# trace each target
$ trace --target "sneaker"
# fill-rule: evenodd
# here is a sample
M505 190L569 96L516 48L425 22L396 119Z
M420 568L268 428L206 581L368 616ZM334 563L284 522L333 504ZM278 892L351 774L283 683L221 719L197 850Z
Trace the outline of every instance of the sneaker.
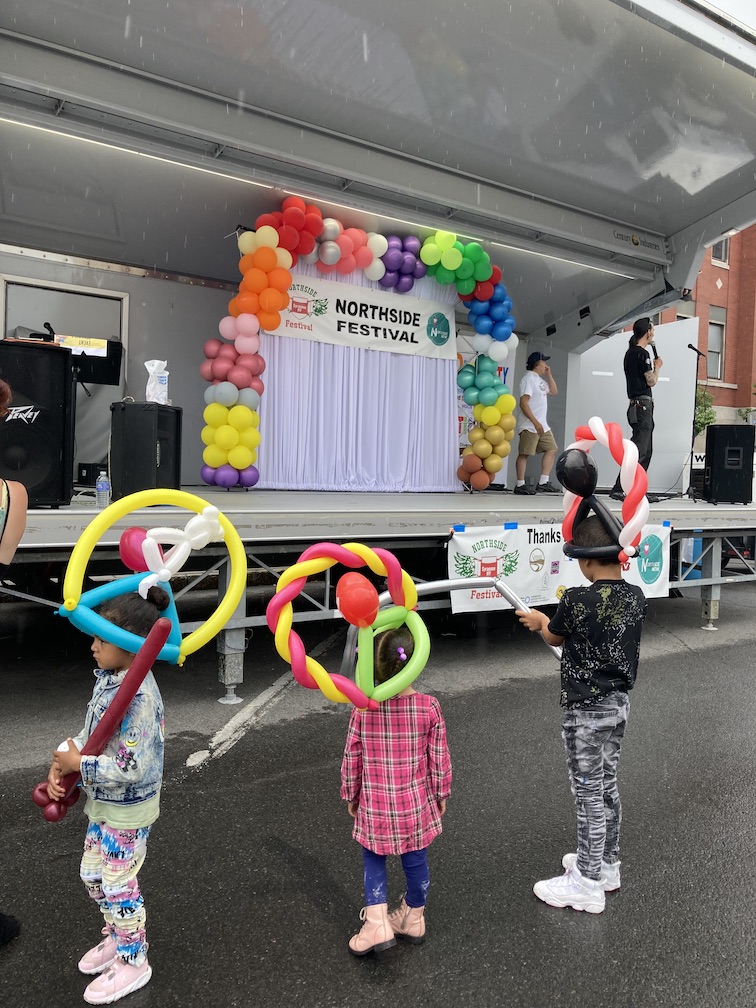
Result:
M620 875L620 861L612 864L607 863L602 860L601 867L601 879L605 893L620 889L621 884ZM562 861L563 866L568 872L577 864L577 854L573 852L564 855Z
M612 490L609 494L610 498L619 501L624 501L626 496L624 492L620 490Z
M561 492L560 488L555 487L554 485L549 482L544 483L540 483L537 485L536 492L540 493L557 494Z
M116 941L108 929L104 927L101 933L105 936L99 944L87 952L78 963L79 971L86 975L99 974L114 962L116 955Z
M603 912L605 905L605 894L602 882L589 879L581 875L578 868L574 866L562 875L554 878L537 882L533 888L534 894L550 906L561 908L570 907L576 910L596 914Z
M517 495L530 495L531 491L527 488L526 484L521 486L515 486L513 493Z
M110 1004L146 985L150 980L152 973L151 967L146 959L140 966L133 966L117 957L110 966L93 981L89 984L84 992L84 1000L90 1004Z

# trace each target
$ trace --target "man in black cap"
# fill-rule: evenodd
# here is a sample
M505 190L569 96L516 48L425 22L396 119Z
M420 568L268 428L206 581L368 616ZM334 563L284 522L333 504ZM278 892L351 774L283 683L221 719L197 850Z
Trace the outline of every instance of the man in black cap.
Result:
M541 475L535 492L548 493L559 493L560 489L549 482L549 475L557 453L557 445L547 420L547 400L549 395L556 395L558 390L547 362L551 358L536 350L527 357L526 372L521 381L519 403L521 414L518 426L519 436L518 456L515 463L516 479L515 494L525 494L529 492L525 485L525 472L528 458L539 453L543 454Z
M658 374L663 362L656 352L654 345L654 327L650 318L644 317L635 321L623 363L629 404L627 412L627 419L632 431L631 441L637 446L639 463L644 469L648 470L652 455L654 426L652 388L658 382ZM618 476L610 494L613 499L624 500L625 496Z

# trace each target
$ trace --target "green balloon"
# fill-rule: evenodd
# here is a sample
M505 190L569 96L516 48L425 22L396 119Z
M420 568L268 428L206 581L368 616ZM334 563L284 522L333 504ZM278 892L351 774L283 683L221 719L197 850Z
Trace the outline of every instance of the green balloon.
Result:
M475 379L475 386L480 390L492 387L495 382L494 376L489 371L479 371Z
M463 369L457 373L457 386L463 389L466 389L474 385L475 379L475 375L474 371L467 371Z
M465 297L470 295L474 292L476 281L471 276L469 279L457 279L456 288L461 297Z
M474 385L464 390L463 397L464 402L468 405L475 406L479 401L479 389Z
M413 653L402 670L389 679L373 688L372 693L372 698L379 702L397 696L402 690L411 685L426 665L430 651L430 638L426 627L420 616L414 611L404 610L406 617L394 626L399 626L405 623L414 640L414 648ZM402 607L396 607L397 612L401 611ZM377 622L382 618L379 613ZM384 628L394 628L388 626Z
M464 254L464 250L465 246L464 245L461 241L457 240L452 247L458 249L460 252Z
M439 264L436 268L435 273L435 279L440 284L447 285L453 283L455 279L455 273L452 271Z
M498 398L498 395L493 387L480 390L479 397L479 402L484 406L493 406Z
M484 354L482 354L477 357L476 362L477 371L480 372L485 371L495 373L498 369L498 364L491 358Z
M475 264L473 275L477 282L482 282L489 280L493 272L493 270L490 261L481 260Z
M458 280L465 280L473 277L474 267L474 263L468 257L463 257L460 264L456 270L456 275Z
M435 276L438 266L438 264L427 265L427 275L431 276Z
M470 242L465 247L464 256L469 259L474 263L476 263L481 259L485 252L478 242Z

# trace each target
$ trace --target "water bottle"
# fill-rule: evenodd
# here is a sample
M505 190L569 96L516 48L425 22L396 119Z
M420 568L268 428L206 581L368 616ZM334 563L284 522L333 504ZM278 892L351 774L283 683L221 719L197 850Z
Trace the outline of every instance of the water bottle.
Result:
M110 500L111 487L107 473L104 469L99 472L96 483L96 505L98 510L103 510L109 506Z

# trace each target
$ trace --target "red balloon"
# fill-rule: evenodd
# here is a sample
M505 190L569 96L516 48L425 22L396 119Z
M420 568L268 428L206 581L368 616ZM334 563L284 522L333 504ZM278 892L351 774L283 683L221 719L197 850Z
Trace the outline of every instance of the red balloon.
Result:
M282 203L282 210L284 213L290 208L294 207L300 210L303 214L307 212L307 206L304 200L298 196L293 195L285 198Z
M260 396L264 393L264 384L260 378L256 376L252 376L249 387L257 391Z
M144 558L142 546L148 531L142 527L129 527L122 533L119 542L119 554L125 566L134 572L143 572L148 570L148 565Z
M474 291L474 296L479 300L484 301L488 300L493 296L494 286L489 279L488 281L477 282Z
M315 237L319 237L323 230L323 220L322 215L317 208L308 207L305 216L304 230L311 234Z
M379 607L379 599L377 590L364 576L356 572L349 572L340 578L336 587L337 606L346 620L351 624L363 628L369 627L375 621Z
M273 213L267 213L259 216L258 217L255 222L255 228L258 229L264 226L271 226L277 229L278 223L277 216Z
M502 281L503 273L500 267L496 265L492 265L492 274L489 280L494 286Z
M315 249L316 241L315 236L305 230L299 233L299 242L293 255L308 255Z
M283 224L278 228L279 242L279 246L291 252L295 250L299 243L299 232L293 227Z
M205 341L203 349L204 355L206 358L212 360L218 355L218 351L225 345L220 339L212 338Z
M284 225L291 227L298 231L303 230L305 223L305 214L304 209L298 206L289 206L283 210L283 221Z

